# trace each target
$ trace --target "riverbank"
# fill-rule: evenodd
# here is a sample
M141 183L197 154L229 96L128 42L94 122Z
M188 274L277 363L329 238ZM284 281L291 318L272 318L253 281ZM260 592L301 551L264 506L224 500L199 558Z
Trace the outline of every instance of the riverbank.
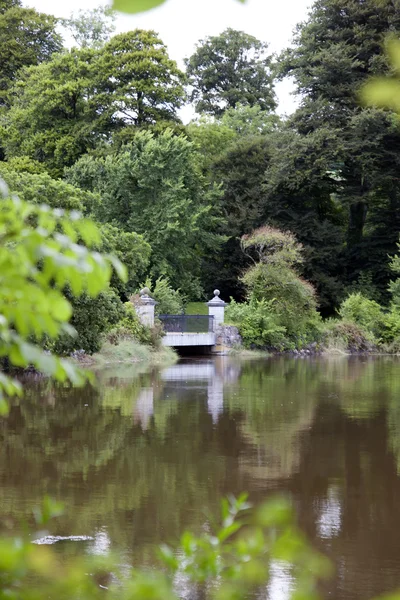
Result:
M149 365L155 365L168 366L177 362L179 358L177 354L172 348L162 347L156 349L150 346L139 343L131 339L125 339L116 344L112 344L106 341L99 352L92 355L79 351L75 352L71 357L73 361L83 366L94 367L99 367L116 364L145 363Z

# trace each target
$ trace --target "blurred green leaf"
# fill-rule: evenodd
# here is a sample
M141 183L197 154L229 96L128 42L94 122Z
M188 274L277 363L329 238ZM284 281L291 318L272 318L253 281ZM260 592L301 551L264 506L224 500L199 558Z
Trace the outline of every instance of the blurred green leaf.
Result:
M167 0L113 0L112 9L118 11L125 13L132 14L143 12L150 10L164 4ZM238 0L239 2L244 3L247 1L245 0Z

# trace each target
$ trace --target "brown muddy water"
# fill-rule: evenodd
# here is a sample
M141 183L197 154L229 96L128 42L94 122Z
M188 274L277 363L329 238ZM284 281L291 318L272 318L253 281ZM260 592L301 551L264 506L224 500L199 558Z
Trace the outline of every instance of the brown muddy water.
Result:
M300 525L314 545L333 560L336 573L324 588L324 596L331 599L366 600L400 586L400 359L388 357L280 358L242 360L224 357L187 360L163 370L137 374L131 367L101 372L98 388L72 389L39 379L27 382L25 398L13 405L9 417L0 421L0 516L3 523L22 522L45 493L65 503L65 513L51 529L60 552L105 554L112 549L120 552L127 564L152 565L155 548L162 542L174 543L185 528L199 532L207 519L218 514L221 496L247 490L253 503L261 502L277 491L290 493L297 511ZM286 599L291 582L283 569L276 565L264 597L279 600Z

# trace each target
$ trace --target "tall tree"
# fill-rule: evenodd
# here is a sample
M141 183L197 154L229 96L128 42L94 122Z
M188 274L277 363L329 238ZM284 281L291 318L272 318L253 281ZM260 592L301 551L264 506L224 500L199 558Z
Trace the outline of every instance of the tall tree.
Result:
M271 71L271 57L268 53L268 45L252 36L240 31L234 30L229 28L218 36L212 36L200 41L195 52L186 62L187 72L192 89L190 96L191 101L195 104L196 112L220 115L228 108L235 108L237 103L253 106L257 104L264 110L272 110L276 106L273 89L273 79Z
M71 165L84 153L95 146L110 130L112 125L104 114L105 110L97 101L93 87L92 70L96 54L94 50L73 48L70 52L55 55L50 61L34 67L26 68L20 75L20 79L12 91L12 104L10 109L2 115L1 126L1 135L7 158L25 156L45 164L48 170L55 176L61 176L64 166Z
M0 0L0 7L0 106L8 103L8 91L17 78L17 74L22 67L37 64L50 59L52 54L61 50L62 42L60 35L56 31L57 19L53 16L40 13L34 9L22 7L20 0Z
M387 0L377 3L372 0L318 0L310 13L309 19L297 28L294 47L286 52L282 60L283 72L294 77L299 91L303 96L301 106L292 120L292 125L299 134L308 136L314 132L329 129L336 138L336 151L334 160L327 167L327 171L335 172L340 185L336 186L337 196L347 214L345 272L345 284L354 283L364 271L370 274L383 294L386 289L390 273L384 255L394 251L399 224L399 202L400 186L393 174L398 170L396 149L400 143L400 131L391 114L362 108L359 99L360 88L370 76L385 73L388 68L383 49L384 38L390 31L400 31L400 3ZM327 157L332 147L321 147L319 151ZM387 222L385 228L379 225Z
M110 140L113 132L128 126L144 126L167 120L177 120L176 111L182 103L184 93L182 85L183 77L175 62L169 59L165 47L153 32L136 31L115 36L102 49L82 48L55 55L49 62L25 69L12 93L13 100L11 108L2 118L2 137L7 157L26 155L47 165L53 175L60 176L65 166L70 166L84 153L102 143Z
M203 266L205 285L208 289L213 283L223 290L225 295L237 298L242 298L244 293L243 287L239 279L244 269L248 266L248 262L240 247L240 237L263 223L264 199L263 184L266 170L269 164L271 148L268 137L260 136L251 136L233 141L225 152L216 157L211 167L211 173L214 180L221 185L223 193L220 203L223 220L221 231L228 238L212 259Z
M105 46L98 58L95 69L99 76L96 78L96 94L102 104L111 103L114 110L113 116L126 123L136 125L142 125L154 123L161 120L176 120L176 110L183 104L184 94L183 84L185 79L183 72L178 69L176 62L170 59L166 47L154 31L136 30L114 36Z

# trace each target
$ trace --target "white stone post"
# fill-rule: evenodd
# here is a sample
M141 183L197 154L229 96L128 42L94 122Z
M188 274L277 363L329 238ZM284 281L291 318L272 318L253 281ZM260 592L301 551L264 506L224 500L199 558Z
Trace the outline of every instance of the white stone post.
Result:
M154 318L155 306L157 302L149 296L150 291L148 288L144 288L144 289L140 291L140 299L139 303L135 306L140 322L144 325L150 327L154 327Z
M220 291L216 289L214 292L214 298L207 303L209 315L214 317L214 324L216 328L219 325L224 323L224 313L226 304L220 297Z

